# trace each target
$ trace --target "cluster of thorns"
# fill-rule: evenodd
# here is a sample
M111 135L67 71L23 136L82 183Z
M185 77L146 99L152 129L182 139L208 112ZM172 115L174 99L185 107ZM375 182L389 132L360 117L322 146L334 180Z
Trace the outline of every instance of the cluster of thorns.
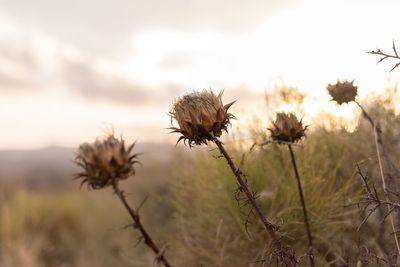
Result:
M365 224L373 213L379 208L384 206L389 207L380 223L384 222L390 214L396 210L400 210L400 203L394 202L390 200L386 200L382 199L378 192L374 183L370 181L368 172L364 174L361 169L358 163L356 165L357 169L357 173L360 177L362 182L362 186L364 191L364 194L359 201L351 203L347 206L355 206L362 207L362 212L365 213L366 211L366 215L358 227L357 231L359 231L361 227ZM400 196L399 194L388 189L384 189L384 194L391 195L398 198Z

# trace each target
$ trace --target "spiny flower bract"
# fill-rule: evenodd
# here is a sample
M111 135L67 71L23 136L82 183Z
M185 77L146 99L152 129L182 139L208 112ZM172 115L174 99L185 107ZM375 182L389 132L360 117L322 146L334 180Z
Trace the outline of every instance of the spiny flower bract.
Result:
M283 112L276 114L276 119L273 123L273 128L268 129L271 133L271 138L275 141L292 142L296 142L300 140L305 136L305 131L307 128L307 126L303 127L302 120L299 121L296 116L292 113L287 114Z
M84 169L83 171L77 174L75 178L83 178L82 184L87 183L89 187L96 189L100 189L111 184L127 178L135 174L134 164L139 163L136 159L139 154L130 154L135 144L136 143L131 144L128 148L125 148L125 143L121 136L119 140L112 135L108 135L105 139L98 139L93 143L84 143L80 145L76 154L75 163Z
M232 114L228 113L228 110L235 101L225 105L222 102L223 90L217 96L211 91L204 91L200 92L195 92L188 94L177 100L174 104L172 109L169 113L171 117L171 123L173 118L178 123L179 127L171 127L172 131L178 133L182 134L177 143L181 140L188 141L189 147L193 144L200 145L212 140L211 134L216 137L220 137L223 131L227 131L227 125L230 124L230 119L236 118Z
M336 84L328 84L327 89L332 98L331 102L332 101L334 101L338 104L341 105L344 103L348 103L354 101L356 96L357 96L357 91L358 87L353 85L354 80L350 82L346 81L342 82L338 80Z

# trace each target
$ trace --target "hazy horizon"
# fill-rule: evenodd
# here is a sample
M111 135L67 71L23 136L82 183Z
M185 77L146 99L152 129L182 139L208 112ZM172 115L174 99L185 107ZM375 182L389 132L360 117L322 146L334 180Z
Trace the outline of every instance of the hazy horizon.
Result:
M395 0L373 1L332 1L300 0L266 1L257 0L249 2L235 1L137 1L118 0L52 1L0 0L0 110L3 115L0 149L33 149L50 146L76 147L80 143L92 140L112 127L130 140L160 143L175 143L176 135L167 134L170 120L167 114L174 100L185 93L205 88L217 91L224 90L224 102L238 100L231 110L241 119L263 106L263 94L280 84L295 86L309 95L309 109L314 112L321 109L334 109L334 103L322 104L329 98L324 87L338 79L355 80L361 98L371 91L380 92L399 81L400 71L389 72L393 64L389 61L376 65L378 58L364 53L379 48L390 53L393 39L400 48L400 33L396 28L400 21L396 13L400 8L400 2Z

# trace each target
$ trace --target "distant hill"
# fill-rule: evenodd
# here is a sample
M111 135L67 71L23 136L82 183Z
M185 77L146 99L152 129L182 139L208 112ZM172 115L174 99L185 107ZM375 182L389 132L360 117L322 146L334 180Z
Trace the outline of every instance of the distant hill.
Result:
M70 179L79 170L73 163L74 155L77 148L52 146L41 149L29 150L0 150L0 179L11 178L27 183L31 186L40 185L39 181L53 182L57 183L61 179ZM139 153L143 153L139 159L145 166L163 165L168 164L171 160L174 149L173 145L166 144L144 143L139 143L134 147L134 152Z

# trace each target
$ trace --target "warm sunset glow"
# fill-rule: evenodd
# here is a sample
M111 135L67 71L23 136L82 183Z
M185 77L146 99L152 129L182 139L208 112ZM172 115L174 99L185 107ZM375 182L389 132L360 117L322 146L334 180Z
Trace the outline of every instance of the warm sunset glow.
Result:
M119 17L118 14L128 8L117 1L113 5L112 24L101 22L107 16L106 11L86 10L84 6L82 12L90 12L91 19L78 16L76 21L68 18L74 11L55 8L49 1L49 10L30 10L29 6L19 5L5 0L0 13L0 110L3 115L0 148L31 148L52 145L73 145L99 135L104 124L111 124L126 135L142 141L169 142L174 139L166 135L169 124L167 113L173 101L182 94L196 89L211 88L216 91L224 88L226 100L239 99L232 108L234 112L257 112L263 104L263 93L272 89L280 82L297 87L308 94L306 113L312 117L322 109L351 120L354 114L352 106L339 108L329 101L325 86L339 79L355 80L361 98L371 92L380 92L399 81L400 70L389 72L392 66L390 61L376 65L378 57L364 53L378 48L390 52L393 39L400 46L399 17L400 1L322 1L310 0L257 3L253 8L250 3L234 4L230 13L229 2L198 14L195 8L187 14L178 14L171 8L153 11L163 17L161 21L151 17L128 21L133 16ZM138 15L141 8L147 10L146 4L130 7Z

